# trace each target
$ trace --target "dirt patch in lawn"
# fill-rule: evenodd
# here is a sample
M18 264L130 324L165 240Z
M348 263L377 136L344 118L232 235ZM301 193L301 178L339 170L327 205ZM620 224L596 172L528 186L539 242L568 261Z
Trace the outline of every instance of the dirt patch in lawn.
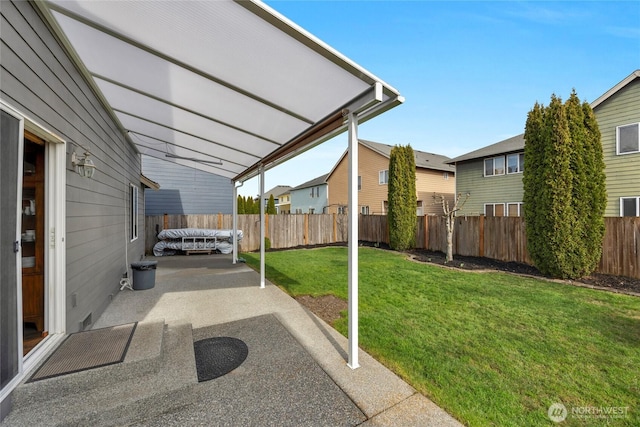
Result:
M319 297L313 297L309 295L297 296L296 300L330 325L335 321L341 317L341 312L348 309L348 303L345 301L333 295L327 295Z

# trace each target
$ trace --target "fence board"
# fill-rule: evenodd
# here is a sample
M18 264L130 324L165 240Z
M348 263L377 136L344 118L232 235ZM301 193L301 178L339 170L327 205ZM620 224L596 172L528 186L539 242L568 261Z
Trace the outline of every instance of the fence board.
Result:
M518 217L456 217L453 245L454 255L481 256L509 262L533 264L527 249L524 218ZM272 248L287 248L300 246L348 242L348 216L343 214L286 214L268 216L266 235L270 238ZM605 222L605 232L602 257L596 271L605 274L640 278L640 217L606 217ZM151 253L157 240L156 233L166 228L199 228L232 229L232 215L173 215L145 216L145 251ZM416 247L434 251L446 252L446 238L445 219L441 216L418 217L416 228ZM386 215L361 215L359 221L359 240L389 244L388 220ZM243 231L244 237L239 243L239 251L254 251L260 248L260 215L238 215L238 229Z

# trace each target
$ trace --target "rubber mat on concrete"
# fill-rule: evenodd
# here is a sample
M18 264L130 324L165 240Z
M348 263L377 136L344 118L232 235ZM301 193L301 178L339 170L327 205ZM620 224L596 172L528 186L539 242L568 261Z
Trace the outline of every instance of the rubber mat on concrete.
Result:
M65 340L34 374L28 382L41 380L122 362L125 356L138 322L128 324L93 330L79 332L69 335Z
M247 357L248 353L248 347L242 340L231 337L213 337L194 342L194 350L198 380L200 382L206 381L217 378L230 372L242 364Z

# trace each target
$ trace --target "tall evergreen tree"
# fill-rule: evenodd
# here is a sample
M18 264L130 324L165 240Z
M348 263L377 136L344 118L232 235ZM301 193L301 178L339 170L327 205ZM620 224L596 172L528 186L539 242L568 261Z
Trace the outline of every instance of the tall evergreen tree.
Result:
M601 249L604 228L603 215L606 202L604 195L604 176L600 136L593 113L581 103L574 91L566 104L553 94L548 107L536 103L528 115L525 130L525 167L523 176L524 196L524 207L528 248L534 262L540 271L551 276L566 278L576 278L591 273L596 267Z
M275 200L273 194L270 194L267 205L266 213L270 215L274 215L278 213L277 212L275 204Z
M413 150L410 145L405 146L396 146L391 150L388 175L388 216L390 247L397 250L405 250L415 247L416 211L417 200L416 191L415 159Z
M238 195L237 200L237 213L240 214L245 214L245 203L244 198L242 195Z

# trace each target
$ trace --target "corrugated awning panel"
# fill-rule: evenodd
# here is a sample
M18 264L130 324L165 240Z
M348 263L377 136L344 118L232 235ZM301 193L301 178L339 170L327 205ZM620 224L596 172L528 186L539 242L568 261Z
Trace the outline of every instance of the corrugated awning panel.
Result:
M262 4L255 2L213 1L56 1L44 2L44 9L50 13L51 21L57 25L108 105L140 151L162 158L167 153L208 160L219 159L224 163L219 167L206 166L219 174L232 178L295 139L321 123L368 89L379 80ZM394 88L384 85L384 100L400 97Z

